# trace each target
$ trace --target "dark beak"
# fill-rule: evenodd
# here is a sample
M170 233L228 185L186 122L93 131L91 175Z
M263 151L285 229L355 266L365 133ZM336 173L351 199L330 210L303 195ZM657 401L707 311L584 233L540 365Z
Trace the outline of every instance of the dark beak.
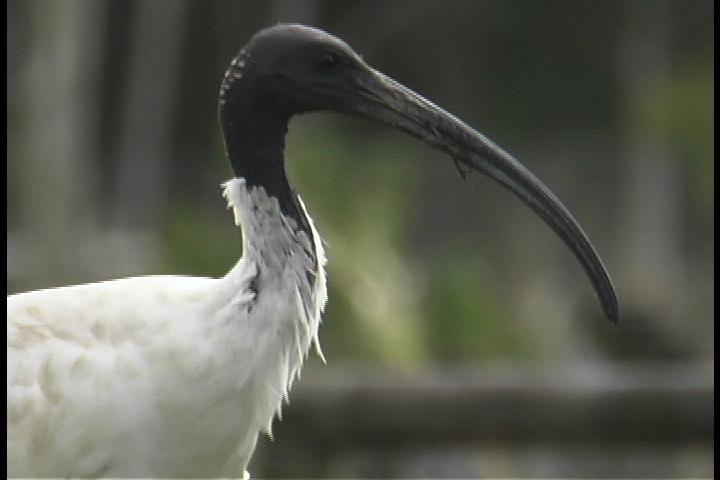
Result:
M469 168L483 173L502 184L516 195L552 228L572 251L581 264L591 281L607 318L615 324L619 320L619 309L616 295L607 271L584 232L566 208L542 182L518 161L491 141L454 116L395 81L375 70L369 69L366 76L355 84L361 99L350 108L352 114L358 114L404 131L437 149L446 153L456 162Z

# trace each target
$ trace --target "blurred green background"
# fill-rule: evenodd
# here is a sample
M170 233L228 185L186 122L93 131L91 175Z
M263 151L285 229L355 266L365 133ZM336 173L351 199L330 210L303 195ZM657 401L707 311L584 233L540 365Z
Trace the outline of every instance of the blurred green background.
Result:
M446 157L399 133L363 121L332 114L313 114L292 121L287 148L288 173L327 243L330 298L320 336L328 367L310 355L307 386L299 385L298 403L322 390L326 372L361 378L376 371L417 380L438 367L470 369L475 380L488 371L573 371L589 382L597 372L616 373L640 364L664 378L700 378L688 388L713 390L714 276L713 1L442 1L436 0L356 1L302 0L244 1L12 0L8 2L8 76L8 292L133 275L158 273L221 276L238 260L241 239L221 198L219 184L230 176L216 119L218 86L228 62L258 29L279 22L299 22L321 27L348 41L369 63L465 120L520 159L558 195L586 230L613 277L620 299L622 319L617 329L604 320L588 280L570 252L539 219L501 187L476 174L464 182ZM545 470L511 455L496 468L466 467L455 456L414 453L374 469L349 454L325 462L326 468L297 467L300 476L582 476L586 470ZM680 449L690 457L663 456L677 476L712 476L712 448L695 439ZM279 443L261 440L254 476L284 476L282 454ZM588 470L590 476L640 473L658 477L670 467L650 461L648 469ZM297 429L312 439L312 422ZM536 458L554 457L544 449Z

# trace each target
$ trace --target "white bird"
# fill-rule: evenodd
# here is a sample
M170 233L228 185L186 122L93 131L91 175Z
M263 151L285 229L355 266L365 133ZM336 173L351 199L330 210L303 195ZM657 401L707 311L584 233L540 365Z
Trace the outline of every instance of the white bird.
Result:
M222 279L173 276L146 276L22 293L8 297L8 475L32 477L236 477L244 474L260 432L269 432L273 418L277 415L313 343L320 354L317 334L327 297L323 244L300 199L288 184L284 166L284 140L289 119L295 114L326 110L366 117L404 131L449 155L456 164L487 174L511 190L552 227L577 257L591 279L608 319L618 320L618 304L609 276L581 228L555 196L519 162L476 131L442 109L367 65L346 43L322 31L299 25L279 25L259 31L228 67L220 89L219 114L227 153L236 177L225 184L224 194L243 233L242 258Z

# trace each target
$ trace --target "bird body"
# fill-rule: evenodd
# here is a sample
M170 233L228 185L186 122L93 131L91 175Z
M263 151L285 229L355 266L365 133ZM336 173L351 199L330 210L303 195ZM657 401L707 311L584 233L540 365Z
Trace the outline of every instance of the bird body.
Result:
M311 239L280 212L276 201L257 187L248 187L242 178L226 182L225 195L243 232L243 257L225 277L217 279L175 276L145 276L23 293L8 297L8 406L10 474L17 476L95 477L100 476L236 476L245 469L260 431L269 432L271 419L278 413L317 333L326 295L323 246L313 227ZM58 465L67 465L67 470L58 471ZM41 454L50 449L52 457Z
M366 64L346 43L322 31L300 25L278 25L259 31L231 62L220 87L219 116L227 153L235 178L225 184L225 195L243 234L243 256L225 277L219 279L167 276L141 277L24 293L8 297L8 473L12 476L39 477L236 477L246 469L260 432L267 432L314 342L320 352L317 337L321 314L327 298L323 244L302 202L290 186L285 172L284 141L291 116L328 110L370 119L405 132L450 156L458 168L483 172L510 190L548 224L572 251L590 278L608 319L618 321L618 303L609 275L578 223L547 187L512 156L454 116Z

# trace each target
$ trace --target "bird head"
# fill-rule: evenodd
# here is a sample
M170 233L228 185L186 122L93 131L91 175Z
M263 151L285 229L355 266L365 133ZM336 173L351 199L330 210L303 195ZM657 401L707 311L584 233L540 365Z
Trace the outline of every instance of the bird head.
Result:
M259 31L232 62L223 79L220 94L220 116L226 139L242 130L262 138L253 127L260 125L284 136L289 118L296 114L319 111L332 111L366 118L405 132L447 154L457 165L485 174L510 190L553 229L574 254L590 278L607 317L617 323L619 313L617 298L608 273L582 229L566 208L544 184L517 160L490 140L453 115L370 66L343 41L321 30L296 24L281 24Z

